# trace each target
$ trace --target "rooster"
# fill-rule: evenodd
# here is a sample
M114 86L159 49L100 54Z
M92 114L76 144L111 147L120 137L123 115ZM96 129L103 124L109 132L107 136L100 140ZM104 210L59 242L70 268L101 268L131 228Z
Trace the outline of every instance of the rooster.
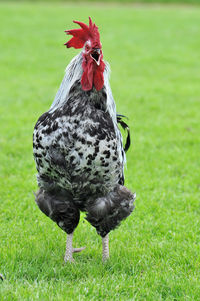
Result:
M124 176L125 152L123 148L121 133L116 122L120 122L124 128L126 124L121 120L122 115L116 115L116 108L109 83L109 64L104 61L98 28L89 17L89 26L79 21L73 21L81 28L65 31L73 37L65 44L67 48L73 47L77 49L82 48L81 53L74 57L66 69L66 73L50 109L39 118L35 126L33 136L33 152L38 173L37 178L39 190L36 194L36 202L41 211L54 221L63 230L67 233L66 251L64 258L65 262L73 262L73 252L79 252L85 248L72 248L73 233L79 222L80 211L85 212L87 221L96 228L97 233L102 237L102 255L104 261L109 258L109 252L108 233L119 225L121 221L130 215L134 208L134 202L136 195L130 192L124 185Z

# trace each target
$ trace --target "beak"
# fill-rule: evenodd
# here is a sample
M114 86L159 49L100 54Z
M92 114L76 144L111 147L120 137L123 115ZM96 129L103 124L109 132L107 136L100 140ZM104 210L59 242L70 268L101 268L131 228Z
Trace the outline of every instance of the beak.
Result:
M94 61L95 61L98 66L100 65L101 51L100 49L93 49L92 53L90 55Z

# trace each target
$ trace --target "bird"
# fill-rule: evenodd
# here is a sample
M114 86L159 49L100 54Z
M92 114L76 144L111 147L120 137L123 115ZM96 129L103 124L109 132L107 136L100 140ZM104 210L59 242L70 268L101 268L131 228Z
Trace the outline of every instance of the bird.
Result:
M113 98L109 82L110 70L109 64L103 58L99 29L89 16L89 25L79 21L72 21L81 27L65 31L67 35L71 35L70 40L64 44L68 48L82 49L80 53L74 57L67 67L63 80L52 104L48 111L41 115L35 125L33 135L33 153L37 171L37 181L39 189L35 195L35 201L41 211L52 220L67 234L66 247L64 262L74 262L73 253L81 251L85 248L73 248L73 234L79 223L80 212L84 212L86 220L94 227L102 239L102 258L104 263L109 257L109 232L119 226L122 220L126 219L133 211L136 194L131 192L124 184L124 168L126 164L125 150L130 146L130 138L129 133L125 149L123 145L123 138L117 123L120 123L125 130L129 128L123 120L123 115L117 114L115 102Z

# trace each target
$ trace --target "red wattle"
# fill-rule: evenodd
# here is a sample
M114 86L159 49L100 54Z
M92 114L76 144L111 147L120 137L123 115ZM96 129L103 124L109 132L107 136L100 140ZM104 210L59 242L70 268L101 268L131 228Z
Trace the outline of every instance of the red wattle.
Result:
M83 57L83 62L82 64L83 72L81 80L82 89L85 91L88 91L92 89L94 84L97 91L99 91L103 88L104 82L104 78L103 73L105 68L105 64L102 59L99 66L98 66L92 59L88 61Z
M92 89L93 83L93 66L92 61L87 62L84 60L82 65L83 69L83 74L81 80L82 89L85 91L88 91Z
M104 82L104 78L103 74L105 67L105 65L103 61L101 61L100 65L97 67L94 73L94 76L93 83L97 91L99 91L103 88Z
M93 82L95 87L97 91L100 91L102 89L104 84L104 80L103 73L101 72L96 71L94 75L94 79Z

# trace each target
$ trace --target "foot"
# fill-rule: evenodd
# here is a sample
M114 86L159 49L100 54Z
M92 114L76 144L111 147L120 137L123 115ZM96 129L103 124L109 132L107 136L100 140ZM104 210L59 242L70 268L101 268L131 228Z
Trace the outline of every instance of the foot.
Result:
M75 263L75 261L73 257L69 256L68 257L65 253L64 261L65 263L69 262L70 263Z

